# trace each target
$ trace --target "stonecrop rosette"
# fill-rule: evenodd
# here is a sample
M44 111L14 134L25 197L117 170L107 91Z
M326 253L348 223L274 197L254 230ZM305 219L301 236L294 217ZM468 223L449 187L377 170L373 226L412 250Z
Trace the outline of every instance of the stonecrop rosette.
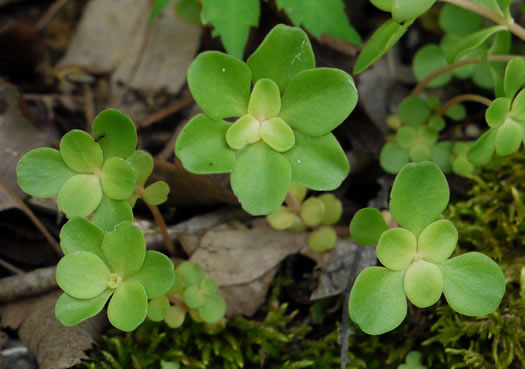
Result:
M93 221L107 230L111 230L116 223L125 220L132 220L132 210L126 200L135 192L136 172L132 165L124 159L135 153L137 141L136 128L130 118L115 109L109 109L102 112L95 118L92 128L93 136L81 130L73 130L64 135L60 143L60 151L50 148L39 148L26 153L20 160L17 166L17 179L22 190L35 197L48 198L57 196L58 207L69 218L77 216L86 217L94 212Z
M163 254L155 251L146 251L144 236L140 228L127 221L120 223L110 232L106 232L84 218L74 217L66 223L60 233L61 247L65 255L57 265L56 278L58 285L65 293L58 299L55 310L56 316L64 326L73 326L99 313L111 297L107 312L109 320L113 326L124 331L132 331L144 321L148 312L148 299L155 299L165 294L174 283L175 273L173 264L169 258Z
M248 59L246 63L223 53L212 51L201 53L194 61L188 71L188 83L195 100L204 112L191 120L183 129L175 146L176 155L188 171L199 174L231 173L230 181L234 192L245 210L254 215L265 215L273 212L282 204L292 180L313 190L333 190L339 186L348 173L349 165L345 154L331 131L344 121L357 104L357 93L352 77L340 70L328 68L315 68L315 58L307 35L301 29L278 24L266 37L260 46ZM224 120L229 118L236 118L234 123Z
M443 293L451 309L468 316L479 316L491 313L498 307L505 292L505 278L498 264L487 256L477 252L470 252L449 259L456 247L459 235L453 223L440 217L449 202L449 188L445 177L437 165L429 162L406 165L399 173L392 186L390 210L392 216L402 227L389 229L379 211L373 208L361 209L352 219L350 231L355 241L363 245L377 243L377 257L384 267L367 267L357 278L350 294L349 305L350 317L368 334L381 334L394 329L403 321L407 313L407 299L419 308L428 307L436 303Z

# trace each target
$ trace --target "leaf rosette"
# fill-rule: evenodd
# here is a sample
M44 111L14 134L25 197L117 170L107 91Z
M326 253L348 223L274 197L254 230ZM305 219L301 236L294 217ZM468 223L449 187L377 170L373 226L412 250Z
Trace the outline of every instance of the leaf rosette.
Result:
M302 30L278 24L267 36L263 42L245 63L223 53L212 51L204 52L197 57L188 70L188 83L194 97L204 113L191 120L182 131L175 146L176 155L188 171L199 174L231 173L230 179L233 190L245 210L254 215L265 215L273 212L282 204L292 180L313 190L332 190L338 187L349 171L349 164L342 149L331 131L344 121L357 104L357 92L352 78L344 71L328 68L315 68L315 59L308 37ZM224 119L234 118L234 124Z
M449 259L456 247L458 236L455 226L449 221L440 217L449 200L449 189L445 178L438 166L429 161L406 165L398 174L392 188L390 211L393 218L402 227L388 229L378 209L364 209L356 213L349 228L352 235L359 244L377 244L377 257L384 267L368 267L357 278L350 295L349 304L350 317L367 333L375 335L384 333L394 329L404 320L407 312L407 299L418 307L428 307L436 303L443 294L451 307L459 313L470 316L479 316L491 313L497 308L505 292L505 278L499 266L487 256L477 252L471 252Z
M155 251L146 251L144 236L138 227L127 221L118 224L113 231L104 233L102 229L84 218L76 217L68 221L61 230L60 236L62 249L65 255L57 265L56 277L58 285L65 293L58 299L55 310L57 318L66 326L73 326L99 313L109 300L107 314L112 325L123 331L132 331L144 321L148 312L148 299L157 299L166 293L173 284L175 277L173 264L167 256Z
M50 148L39 148L26 153L20 160L17 166L17 176L20 187L27 193L33 196L47 198L57 196L58 208L65 213L68 218L93 216L93 221L106 230L111 230L115 224L125 220L132 221L132 211L125 200L135 191L136 176L135 169L125 158L131 156L135 151L137 140L136 128L130 118L115 109L109 109L100 113L93 122L92 135L80 130L73 130L64 135L60 143L60 151Z

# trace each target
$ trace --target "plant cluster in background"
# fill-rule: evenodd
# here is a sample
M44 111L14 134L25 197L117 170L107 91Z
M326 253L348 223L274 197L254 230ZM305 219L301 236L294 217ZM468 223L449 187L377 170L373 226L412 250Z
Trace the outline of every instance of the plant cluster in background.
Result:
M196 174L229 173L232 189L246 211L253 215L267 215L277 210L284 200L292 181L308 188L320 191L333 190L339 186L348 173L349 165L345 154L331 131L344 121L357 104L357 92L352 78L343 71L330 68L315 68L315 59L308 37L301 29L280 25L272 29L258 48L245 63L223 53L212 51L201 53L194 61L188 71L188 84L194 98L205 113L196 116L184 127L175 145L175 153L187 170ZM233 124L224 119L237 118Z
M419 308L428 307L436 303L443 293L450 307L459 313L470 316L480 316L494 312L502 300L505 290L505 278L499 266L486 255L476 252L468 253L449 259L456 247L458 234L454 224L440 216L449 203L449 190L447 181L439 167L430 162L408 164L399 173L394 182L391 193L390 212L393 218L401 227L389 229L378 210L364 209L356 213L351 224L350 231L356 242L362 244L377 243L377 258L386 267L367 267L357 278L350 294L349 305L350 316L364 332L371 334L381 334L394 329L404 320L407 313L407 299Z
M274 229L281 230L288 230L298 232L309 230L307 241L307 245L313 250L319 252L327 251L331 249L335 246L337 239L337 233L333 226L340 220L343 208L341 202L335 195L327 193L316 197L310 197L305 200L307 189L303 186L298 185L292 182L286 199L287 205L279 207L276 211L267 216L267 221Z
M195 322L207 324L207 329L212 330L225 324L224 317L226 310L226 303L222 296L217 295L217 284L212 278L205 277L205 273L201 266L192 262L187 261L180 264L175 271L175 282L166 294L153 300L149 304L148 317L154 322L164 320L167 325L172 328L178 328L182 326L188 313Z
M227 53L242 60L251 27L257 27L259 23L260 11L260 0L230 0L218 2L213 0L176 0L175 10L180 18L189 22L213 26L213 36L219 36ZM321 39L323 33L358 46L362 43L360 36L350 24L347 17L343 0L329 0L310 2L306 7L302 0L276 0L275 3L278 11L283 11L295 26L302 26L317 39ZM156 18L165 7L174 0L155 0L150 19Z

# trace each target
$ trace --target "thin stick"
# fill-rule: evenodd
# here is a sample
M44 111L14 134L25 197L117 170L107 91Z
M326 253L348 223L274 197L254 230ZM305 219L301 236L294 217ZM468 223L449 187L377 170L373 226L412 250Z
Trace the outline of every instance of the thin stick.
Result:
M41 232L48 241L52 246L59 256L63 256L63 254L59 244L40 221L28 206L18 196L0 176L0 184L13 199L22 210L30 219Z
M166 248L171 255L175 255L175 248L171 239L169 235L167 227L165 222L157 206L151 205L144 201L150 210L153 216L159 227L159 229L163 237Z
M447 65L438 69L429 75L424 79L414 88L410 94L412 96L416 96L420 94L433 80L446 73L466 65L474 64L478 64L482 62L482 57L474 57L470 58L463 59L454 64ZM512 59L517 57L525 59L525 56L519 55L492 55L487 58L489 62L506 62Z
M138 129L146 127L163 119L191 105L194 101L191 96L186 96L174 102L174 103L152 115L140 123L138 125Z
M19 275L25 274L25 272L21 269L15 266L0 258L0 265L12 272Z
M295 213L299 213L300 211L300 203L292 196L290 192L289 191L286 195L285 199L284 201L291 211Z
M35 27L38 31L42 31L50 22L52 19L58 12L67 2L69 0L56 0L49 8L42 18L39 20Z
M525 41L525 29L519 25L515 23L513 19L507 19L503 16L484 7L468 0L440 0L443 2L449 3L465 9L469 10L482 16L498 24L506 26L510 32L511 32L521 39Z
M453 98L446 103L441 107L437 113L438 115L442 115L445 114L450 107L458 103L466 101L471 101L480 103L485 105L489 107L492 102L493 101L483 96L472 94L462 94L464 95L459 95Z

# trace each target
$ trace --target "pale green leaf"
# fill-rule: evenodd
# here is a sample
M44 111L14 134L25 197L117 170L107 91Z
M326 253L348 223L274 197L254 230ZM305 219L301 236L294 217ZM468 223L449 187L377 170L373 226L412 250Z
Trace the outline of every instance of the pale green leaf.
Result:
M439 218L441 214L448 204L449 200L449 190L448 183L443 173L436 164L429 162L407 164L397 176L392 187L390 209L393 218L402 226L413 232L417 237L421 233L426 226Z
M496 153L499 155L504 156L512 154L518 150L521 144L522 140L522 132L521 127L518 123L511 119L508 119L499 127L497 129L495 144Z
M148 308L148 299L144 287L136 281L124 282L120 287L116 289L112 298L108 306L107 312L110 323L115 327L123 331L129 332L134 330L146 319Z
M489 162L493 155L495 150L495 143L496 139L497 129L491 128L480 137L472 146L469 151L468 156L469 161L474 164L480 166L484 165Z
M226 141L231 148L235 150L239 150L243 149L246 145L254 143L260 140L260 122L254 117L250 114L246 114L240 118L234 123L230 125L226 132Z
M57 283L62 290L71 296L80 299L89 299L97 296L108 288L108 283L110 272L102 259L92 253L84 251L78 251L73 253L66 255L59 261L56 271L56 277Z
M49 148L38 148L27 153L20 159L16 167L17 179L19 185L22 190L32 196L44 198L48 198L56 196L64 183L70 178L76 174L65 163L57 150Z
M316 252L322 253L327 251L333 249L337 241L337 235L334 227L324 225L310 232L307 239L307 244L310 249Z
M305 134L313 136L319 136L330 132L344 121L353 110L357 103L357 91L352 77L341 70L328 68L317 68L298 73L290 82L283 96L281 110L279 117L291 126Z
M524 89L519 92L515 98L512 103L511 114L513 118L520 121L524 121L525 119L525 89ZM20 182L20 177L19 179L19 184ZM17 170L18 172L18 167Z
M139 271L132 275L128 280L133 281L131 280L137 281L143 285L145 289L149 299L153 299L163 295L168 292L175 280L175 273L172 261L165 255L156 251L147 251L145 255L144 262Z
M294 224L295 220L296 214L289 210L287 207L281 206L275 211L267 216L267 220L271 227L278 230L282 230L290 228Z
M300 215L304 223L309 226L314 227L319 225L324 217L325 211L326 210L323 201L316 197L309 197L301 206L300 211Z
M471 252L448 260L441 264L439 266L443 274L444 286L444 293L448 303L454 310L462 314L470 316L479 316L491 313L498 307L505 292L505 278L499 265L485 255L477 252Z
M412 20L422 15L429 9L433 6L436 0L393 0L392 7L392 16L396 21L400 22Z
M200 285L204 277L204 271L200 265L196 263L192 262L186 261L177 266L176 271L176 279L180 279L184 282L184 286L196 286Z
M115 200L111 199L106 196L103 196L99 206L95 211L92 218L91 217L92 222L101 228L105 231L112 231L116 225L122 222L127 221L131 222L133 219L133 214L130 204L125 200Z
M377 245L377 256L381 263L386 267L393 270L404 270L413 260L416 254L417 248L417 240L413 233L403 228L393 228L382 233Z
M100 179L103 191L107 197L116 200L121 200L126 199L134 193L136 184L136 172L132 165L127 161L121 158L113 157L106 160L105 161L100 174Z
M451 164L450 162L452 154L451 151L452 147L452 143L449 141L442 141L433 146L431 154L431 161L438 165L444 173L449 173L451 170Z
M470 51L482 45L488 38L497 33L505 30L508 28L505 26L499 25L486 28L471 34L459 39L451 44L447 51L447 61L451 64L456 62Z
M388 228L382 215L378 209L374 208L366 208L360 210L354 215L350 224L350 233L353 239L360 245L367 245L376 244L379 240L381 236Z
M477 31L481 28L483 18L478 14L451 4L444 4L439 16L439 25L444 32L458 36L467 36L467 35Z
M513 99L516 93L524 86L525 82L525 60L519 57L515 57L510 60L507 64L504 77L504 91L506 98Z
M398 108L397 114L400 121L405 124L414 127L423 125L430 117L430 110L427 105L425 101L421 98L414 96L410 96L402 100Z
M309 1L307 4L302 0L277 0L277 5L280 10L284 10L296 26L303 26L315 37L320 40L323 33L325 33L348 42L355 45L360 46L362 43L360 36L349 23L344 7L344 2L340 0Z
M427 226L418 238L418 254L425 260L434 263L440 263L448 259L455 249L458 241L458 233L453 223L452 224L449 220L441 219Z
M63 136L60 142L60 153L67 166L73 170L80 173L92 173L102 165L103 157L103 153L99 144L94 140L92 136L85 132L80 130L72 130Z
M412 66L415 76L418 81L421 81L438 69L447 65L447 63L445 55L439 46L434 44L428 44L417 51L412 62ZM428 85L429 88L433 88L440 87L448 83L452 78L452 72L447 72L432 80Z
M383 146L380 153L380 159L379 157L381 167L388 173L393 174L397 174L409 161L409 152L401 147L398 143L391 142Z
M298 73L304 70L310 69L315 67L315 59L309 39L305 32L298 28L279 24L273 28L253 54L248 58L247 63L253 74L253 79L255 83L262 78L267 78L273 80L279 87L281 94L285 91L289 82Z
M58 208L65 213L68 218L71 218L77 216L86 217L92 213L99 205L103 196L102 188L98 177L94 175L82 174L78 174L68 179L60 189L57 200Z
M501 125L505 120L510 110L511 100L505 97L502 97L494 99L487 109L485 113L485 117L487 124L491 127L497 127Z
M115 157L126 158L132 155L136 149L137 141L137 135L136 128L132 120L126 115L115 109L108 109L103 111L97 116L93 122L92 131L93 136L101 146L104 153L104 159Z
M202 113L192 119L182 130L177 140L175 147L175 154L189 172L200 174L225 173L232 171L235 159L235 151L230 148L226 142L226 133L231 124L225 121L213 121Z
M243 151L238 154L230 179L232 188L245 210L252 215L266 215L271 213L277 209L282 203L288 190L291 180L291 172L290 163L279 153L275 151L263 142L259 142L246 147Z
M104 232L101 228L82 217L74 217L67 222L62 228L60 232L60 242L61 248L65 255L78 251L85 251L90 252L98 256L105 261L105 257L102 251L102 243L104 236Z
M391 12L392 10L393 0L370 0L371 3L379 9L387 12Z
M164 319L167 325L171 328L177 328L181 326L184 322L186 314L186 310L185 310L180 306L176 305L170 307Z
M343 210L342 202L334 194L329 193L319 196L319 199L324 203L325 209L325 213L321 222L322 224L327 225L332 225L337 223L341 218Z
M312 137L295 131L295 144L293 148L283 154L290 163L292 170L292 180L299 184L318 191L328 191L337 189L348 174L349 170L349 164L345 154L334 135L330 133L319 137Z
M260 121L275 117L280 112L281 106L281 100L279 88L275 82L269 79L266 78L260 79L256 82L249 100L248 113L252 115Z
M202 292L198 286L191 286L187 288L186 288L183 294L184 303L190 308L192 309L196 309L204 305L205 301L205 296Z
M156 322L162 321L166 315L170 307L170 303L166 296L161 296L151 300L148 305L148 318L153 321Z
M411 265L406 272L404 278L404 290L409 300L416 306L422 308L428 307L436 303L439 299L443 291L443 279L442 272L436 264L431 263L421 260Z
M163 181L157 181L146 187L143 194L143 198L148 204L153 205L159 205L163 203L167 200L170 189L169 185Z
M220 296L215 295L213 296L208 296L206 297L204 305L199 308L199 313L203 321L207 323L215 323L221 319L224 315L226 311L226 303L224 299Z
M146 250L144 236L140 228L129 222L123 222L115 226L114 230L105 234L102 246L103 252L112 268L112 271L116 273L123 279L132 275L140 269L144 261Z
M390 331L398 327L405 318L407 311L407 302L403 286L403 279L404 273L393 271L380 267L368 267L360 273L355 282L350 294L349 303L349 313L351 318L365 333L373 335L379 335Z
M72 297L65 293L61 295L57 301L55 308L55 314L57 318L64 326L69 327L80 323L98 314L104 307L107 301L114 291L108 289L97 296L89 299L79 299Z
M280 117L276 117L265 121L261 123L260 128L260 135L264 142L270 146L273 149L280 152L284 152L290 150L294 146L295 142L295 136L293 131L291 127L284 121Z
M145 184L152 172L154 167L153 157L147 151L137 150L127 159L135 170L136 176L136 184L142 187L144 187Z
M228 53L239 59L243 59L243 53L245 45L248 39L250 27L258 27L260 11L260 5L258 0L222 0L219 2L215 0L202 0L202 10L201 17L204 23L210 23L214 26L213 36L220 36L223 44Z

